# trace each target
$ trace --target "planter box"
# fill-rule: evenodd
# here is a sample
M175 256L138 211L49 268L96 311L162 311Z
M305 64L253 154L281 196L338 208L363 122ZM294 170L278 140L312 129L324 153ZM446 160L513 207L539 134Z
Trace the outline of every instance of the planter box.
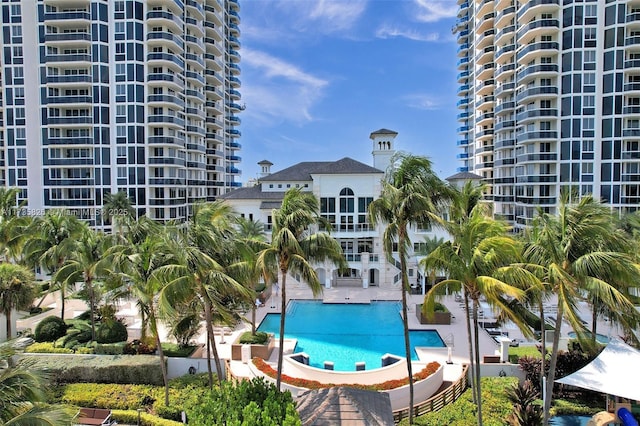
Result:
M451 312L434 312L434 316L431 320L427 319L422 313L422 304L418 304L416 307L416 315L421 325L422 324L447 325L451 325Z
M257 357L263 359L268 360L275 346L275 340L273 336L271 336L266 344L250 344L251 350L251 358ZM241 347L242 349L243 344L237 343L237 340L236 343L233 343L231 349L231 360L242 360Z

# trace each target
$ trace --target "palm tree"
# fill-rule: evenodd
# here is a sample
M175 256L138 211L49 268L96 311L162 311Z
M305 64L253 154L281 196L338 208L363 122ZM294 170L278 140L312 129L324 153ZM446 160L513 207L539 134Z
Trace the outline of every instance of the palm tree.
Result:
M126 192L120 191L114 194L110 193L106 194L104 198L103 211L103 215L105 220L113 224L117 234L121 234L124 226L136 220L136 212L132 205L131 201Z
M242 217L238 219L238 227L237 232L239 251L241 258L238 262L231 265L230 269L238 281L243 282L245 287L255 289L262 278L266 286L275 281L276 277L272 274L264 275L273 271L261 270L258 266L257 261L258 253L268 246L264 230L264 225L259 221L253 221ZM251 331L254 336L256 332L256 304L250 299L251 313Z
M9 263L0 263L0 314L5 314L6 324L6 337L9 341L12 337L12 319L11 315L13 310L28 308L33 302L36 296L36 291L33 273L25 267L20 265Z
M557 360L561 323L565 318L579 335L584 335L584 327L576 311L576 304L586 292L598 294L603 305L624 315L630 323L634 323L638 315L633 305L613 284L620 281L635 282L640 281L640 269L627 252L627 242L619 233L615 232L615 223L608 207L597 202L590 196L585 196L576 204L570 205L564 198L557 209L557 215L552 215L547 213L541 214L534 219L535 237L525 245L525 259L532 265L538 266L557 297L556 331L554 335L546 392L544 425L548 424Z
M505 301L505 297L520 299L524 297L524 291L495 277L501 268L505 268L518 259L520 248L517 242L506 235L508 230L507 225L491 218L486 204L467 202L476 190L468 185L457 195L452 207L449 221L440 221L452 239L436 249L420 262L426 270L443 270L448 278L435 285L425 296L425 303L428 312L433 312L434 300L447 289L462 290L464 294L467 326L470 348L470 360L472 367L472 380L477 408L477 425L482 426L482 403L480 391L480 376L479 331L478 314L481 297L485 297L490 306L511 320L526 333L527 327ZM474 323L471 328L470 315Z
M342 267L346 261L343 256L340 244L326 232L317 232L311 228L323 222L318 212L319 208L318 201L313 194L294 188L287 191L284 196L281 207L272 211L273 225L272 237L269 246L259 253L257 263L259 268L280 276L281 304L281 311L279 335L279 345L276 387L280 389L282 373L286 309L286 283L288 273L293 272L299 274L304 282L310 287L314 296L320 294L322 290L321 284L311 262L320 262L329 261Z
M397 251L400 264L403 319L406 357L410 389L410 405L409 424L413 422L413 403L414 399L412 367L407 312L408 314L406 293L410 290L407 265L411 243L409 235L409 226L426 225L433 223L440 204L448 198L448 191L443 183L433 172L430 160L426 158L407 154L399 154L394 157L382 183L381 195L369 205L369 219L373 226L382 223L387 225L383 237L384 250L389 261L395 264L393 245L397 242Z
M0 258L4 261L15 261L20 257L21 251L26 235L25 231L31 222L31 218L25 215L20 215L19 210L21 206L17 206L17 196L20 190L16 188L8 188L2 187L0 190Z
M184 230L176 229L175 238L180 249L178 256L179 261L170 268L171 279L162 293L161 303L164 309L173 315L172 307L179 303L194 301L201 307L206 326L208 347L213 352L218 382L223 380L221 363L214 337L213 320L218 319L225 323L232 323L237 319L229 302L235 299L252 302L254 293L231 276L229 265L238 262L237 246L234 242L234 233L235 214L229 206L218 202L194 205L192 216ZM209 385L213 382L210 360L208 357Z
M64 210L49 210L44 216L35 218L27 231L28 239L24 246L23 251L27 263L35 267L41 267L54 276L71 253L74 240L81 234L82 222L73 215ZM52 279L51 291L59 290L61 299L61 318L64 319L65 311L65 303L67 288L67 284Z
M82 283L89 303L91 324L92 340L96 339L95 328L95 316L97 300L97 296L96 281L100 279L107 274L107 269L110 265L109 260L105 255L112 242L108 237L101 233L96 232L83 223L81 234L78 239L71 246L72 251L68 259L60 269L55 273L55 281L70 285L74 285L78 282Z
M43 391L46 387L46 382L43 377L34 371L30 370L28 365L22 363L14 364L11 357L13 350L5 344L0 350L0 363L7 366L0 368L0 424L7 426L18 426L22 425L43 426L71 424L72 414L67 410L59 406L45 405L46 397Z
M154 235L148 235L141 243L115 246L108 253L113 256L113 262L116 269L113 273L117 274L120 278L122 286L116 293L123 296L127 295L137 300L138 306L143 313L151 333L155 339L161 366L165 391L165 405L169 405L168 373L163 351L161 337L158 329L160 312L158 307L162 292L166 284L165 275L161 272L165 266L177 264L178 260L177 254L178 250L175 246L175 241L166 232L160 232Z

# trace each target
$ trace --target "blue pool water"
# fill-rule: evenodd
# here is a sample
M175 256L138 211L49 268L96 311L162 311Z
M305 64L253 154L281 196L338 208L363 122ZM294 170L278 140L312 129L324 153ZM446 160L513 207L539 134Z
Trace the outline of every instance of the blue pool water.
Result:
M591 416L564 415L550 418L549 424L552 426L586 426L588 422L591 418Z
M596 334L596 341L602 344L607 344L609 341L609 337L606 336L601 334ZM569 338L575 339L576 337L576 333L572 331L568 333ZM591 336L591 333L587 333L587 336Z
M324 304L320 301L290 301L287 310L285 329L285 337L297 339L295 353L304 352L310 356L310 365L320 368L324 367L324 361L334 361L334 369L341 371L355 371L355 363L364 361L367 369L379 368L381 364L381 356L387 353L405 357L403 328L400 314L401 304L397 302L373 302L369 304ZM444 343L436 330L410 331L412 358L417 359L414 348L418 346L437 347L445 347ZM279 337L279 328L280 314L267 314L257 330L272 333Z

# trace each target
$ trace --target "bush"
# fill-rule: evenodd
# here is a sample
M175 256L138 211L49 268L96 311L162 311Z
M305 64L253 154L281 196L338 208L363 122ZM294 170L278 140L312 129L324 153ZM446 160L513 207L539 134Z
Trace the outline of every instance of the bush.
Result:
M112 418L117 422L123 424L131 424L129 425L139 424L142 426L182 426L183 423L158 417L145 412L140 413L139 417L137 410L112 410ZM140 423L137 422L140 417Z
M249 331L242 333L239 339L239 344L265 344L269 338L269 334L265 332L258 332L254 335Z
M39 343L34 343L25 348L25 353L71 353L75 352L71 349L62 347L57 347L51 342L37 342Z
M541 424L543 420L543 408L538 399L540 395L535 389L533 385L530 381L526 381L522 384L516 384L514 387L505 389L508 400L513 404L513 412L508 416L507 421L510 426L537 426Z
M118 321L111 319L103 321L96 331L96 341L99 343L110 343L123 342L128 339L128 333L125 325Z
M259 426L278 426L285 425L292 426L301 424L299 417L295 409L295 405L290 392L281 392L277 390L274 384L267 383L261 378L256 378L251 381L241 381L235 384L228 382L223 382L221 386L215 388L196 406L187 412L190 423L203 425L224 424L245 424Z
M35 332L35 340L38 342L53 342L66 334L67 326L65 322L60 318L56 316L49 316L40 321L36 327Z
M156 348L148 338L146 343L136 339L134 341L126 343L123 349L123 354L134 355L150 355L156 353Z
M31 369L37 371L46 371L54 383L79 383L86 382L97 383L146 384L159 386L163 385L161 367L157 357L139 356L80 355L74 356L51 355L47 356L22 356L30 362Z
M126 343L124 342L119 342L115 343L101 344L96 344L94 348L94 353L102 355L121 355L125 354L124 349L125 351Z

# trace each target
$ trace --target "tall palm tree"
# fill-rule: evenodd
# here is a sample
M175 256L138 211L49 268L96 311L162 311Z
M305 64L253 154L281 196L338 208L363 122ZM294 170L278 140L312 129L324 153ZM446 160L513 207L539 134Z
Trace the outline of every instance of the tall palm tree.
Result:
M410 405L409 424L413 423L413 403L414 399L413 380L408 324L407 293L410 289L407 264L411 248L411 243L409 232L409 226L425 226L435 222L435 218L440 204L448 199L448 191L445 185L432 170L431 161L424 157L400 153L392 158L392 162L385 175L382 185L381 195L369 205L369 221L375 226L379 223L387 224L383 237L383 243L384 251L389 261L395 264L393 245L397 242L397 253L400 263L403 322L406 356L410 390Z
M0 190L0 259L3 261L15 261L19 259L21 254L21 250L27 234L25 231L28 227L31 221L29 216L19 214L20 207L17 203L17 196L20 191L18 188L8 188L2 187Z
M175 246L175 241L166 232L160 232L153 235L149 235L139 243L114 246L108 254L113 257L113 263L115 267L114 273L120 277L122 287L114 293L122 296L127 295L137 300L138 307L144 314L151 333L155 340L161 366L165 392L165 405L169 405L168 373L163 350L161 337L159 331L160 314L158 305L161 293L166 285L166 281L162 270L169 265L175 265L178 261L177 250Z
M268 246L264 229L264 225L259 221L254 221L241 217L237 219L238 224L237 235L238 250L241 257L238 261L230 266L230 270L239 282L243 282L245 287L255 289L261 280L267 285L275 281L276 278L271 271L266 271L259 268L257 263L258 253ZM251 331L254 336L256 332L256 305L251 299L249 303L251 307Z
M585 196L576 204L570 204L564 198L557 209L557 215L544 213L534 219L535 238L525 245L525 259L532 265L538 266L557 297L557 312L555 324L559 328L565 318L579 335L584 335L585 330L576 310L576 303L583 298L585 292L597 292L603 305L624 314L628 321L635 322L638 314L633 305L615 286L612 278L637 283L640 279L640 269L627 252L627 241L614 229L615 223L608 208L597 202L590 196ZM555 374L560 334L557 330L554 334L546 392L544 425L548 424Z
M105 220L113 224L117 234L121 234L124 227L136 220L136 212L132 205L131 201L126 192L120 190L119 192L106 194L104 198L103 211L103 216Z
M287 191L284 196L281 207L272 211L273 229L269 247L261 251L258 256L258 267L280 276L281 308L277 373L277 389L281 386L286 310L286 288L287 276L290 272L299 274L304 282L310 287L314 296L321 293L322 287L312 263L328 261L341 267L346 263L339 243L326 232L316 232L315 227L323 222L319 212L319 202L312 193L303 192L296 187Z
M52 284L49 291L59 290L61 299L61 318L64 319L67 288L66 283L56 281L54 277L56 272L60 269L72 251L74 240L79 237L82 231L82 222L75 216L64 210L48 210L44 216L35 218L27 231L28 239L24 246L23 251L27 263L35 267L41 267L52 275Z
M71 253L66 261L55 274L55 281L70 285L74 285L81 281L89 302L91 326L92 340L95 340L96 335L95 326L95 314L97 307L97 292L96 283L105 276L110 265L110 259L105 255L113 241L103 234L95 231L83 223L81 234L71 247Z
M520 248L515 240L507 236L508 226L491 218L486 204L476 204L468 211L463 200L473 194L472 188L466 187L457 196L451 209L450 220L441 222L450 235L451 240L440 246L420 262L426 270L436 269L444 271L448 278L434 286L424 297L428 312L432 312L435 299L447 289L462 290L464 294L467 326L470 346L474 349L469 353L473 371L472 379L477 407L477 420L479 426L483 425L480 380L479 328L478 315L481 300L483 296L493 309L502 313L526 332L527 327L505 301L505 297L520 299L524 297L524 291L495 277L497 272L518 259ZM468 317L472 317L472 326ZM462 198L462 203L455 203Z
M46 381L43 376L33 371L25 363L14 364L11 357L13 350L5 344L0 349L0 363L7 367L0 367L0 424L7 426L19 426L23 425L42 426L71 424L72 414L62 406L53 406L45 404L46 397L43 391L46 387Z
M10 263L0 263L0 314L5 314L6 326L6 337L9 341L12 337L12 314L13 310L28 308L33 302L36 296L36 289L34 283L34 277L32 272L24 266Z
M161 303L164 309L173 315L172 306L191 300L197 302L202 311L206 326L208 347L213 352L218 382L223 380L221 363L214 336L214 320L218 319L225 323L233 323L235 319L233 307L228 304L230 300L237 299L252 302L254 293L231 276L229 266L239 260L234 234L235 213L228 205L218 202L194 205L192 216L184 229L176 229L175 238L180 249L177 264L169 268L172 278L162 293ZM208 359L209 383L212 387L212 374L209 357Z

